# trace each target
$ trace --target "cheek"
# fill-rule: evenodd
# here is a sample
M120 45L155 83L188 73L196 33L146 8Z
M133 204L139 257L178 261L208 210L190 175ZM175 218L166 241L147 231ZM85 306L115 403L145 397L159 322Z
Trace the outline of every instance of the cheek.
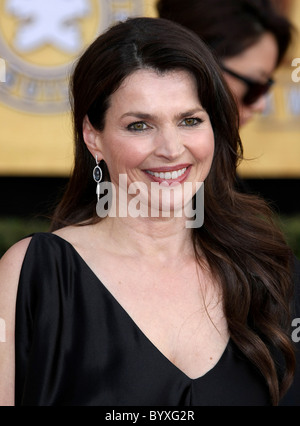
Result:
M197 143L193 144L192 151L195 158L202 162L211 161L213 157L214 153L214 135L212 129L206 136L205 138L202 138L197 141Z
M113 140L111 139L109 143L104 143L103 150L103 157L109 169L110 173L126 173L133 169L138 167L145 159L145 151L142 145L131 141L125 144L117 139Z

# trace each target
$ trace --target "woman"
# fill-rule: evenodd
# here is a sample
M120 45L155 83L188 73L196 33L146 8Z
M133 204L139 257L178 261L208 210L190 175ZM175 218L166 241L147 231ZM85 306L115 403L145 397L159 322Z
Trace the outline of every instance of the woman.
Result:
M266 106L266 94L275 82L272 77L275 70L281 62L291 41L292 33L292 25L285 17L279 14L271 0L224 0L158 0L157 9L160 17L170 19L183 25L193 31L210 46L223 65L224 76L236 98L240 114L240 124L243 125L251 119L254 114L262 112Z
M96 40L78 60L71 83L75 138L75 165L66 193L54 215L51 233L37 234L16 244L2 258L0 276L1 290L0 315L7 323L7 344L1 347L1 399L3 403L17 405L243 405L296 404L300 381L294 374L296 361L290 325L299 311L299 297L293 295L298 275L293 277L294 259L281 234L272 223L269 210L260 199L237 193L234 188L235 170L241 154L236 107L216 62L207 48L194 34L174 23L162 19L136 18L114 26ZM203 226L186 226L192 211L194 219L203 206L198 195L205 181L205 218ZM14 344L16 357L15 366L13 362ZM112 187L112 198L106 197Z

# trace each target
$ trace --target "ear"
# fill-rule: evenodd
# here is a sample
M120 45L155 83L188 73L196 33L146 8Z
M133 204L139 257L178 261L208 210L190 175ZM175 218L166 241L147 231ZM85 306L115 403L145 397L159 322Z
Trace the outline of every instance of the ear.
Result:
M88 117L86 116L85 115L83 122L83 135L84 141L89 151L90 151L94 158L96 158L96 154L99 162L103 157L101 149L101 139L100 132L95 129L90 122Z

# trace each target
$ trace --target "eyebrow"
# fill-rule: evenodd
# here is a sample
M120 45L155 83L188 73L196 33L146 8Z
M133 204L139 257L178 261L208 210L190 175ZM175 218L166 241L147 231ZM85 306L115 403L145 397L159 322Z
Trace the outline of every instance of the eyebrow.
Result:
M152 119L157 120L158 116L154 114L154 115L147 113L140 112L134 111L129 111L121 116L121 118L132 117L139 118L137 119L143 120L147 120ZM197 107L195 108L194 108L178 114L175 117L177 120L180 119L191 116L197 113L206 111L203 108Z

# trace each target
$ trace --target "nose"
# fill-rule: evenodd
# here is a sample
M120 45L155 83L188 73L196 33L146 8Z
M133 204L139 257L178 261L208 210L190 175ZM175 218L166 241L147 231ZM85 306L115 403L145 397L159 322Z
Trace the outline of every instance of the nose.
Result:
M183 153L185 149L184 144L181 137L180 138L179 132L175 129L165 129L160 131L156 138L155 144L156 148L155 150L155 154L160 157L164 157L166 159L171 161L176 159L180 157Z

